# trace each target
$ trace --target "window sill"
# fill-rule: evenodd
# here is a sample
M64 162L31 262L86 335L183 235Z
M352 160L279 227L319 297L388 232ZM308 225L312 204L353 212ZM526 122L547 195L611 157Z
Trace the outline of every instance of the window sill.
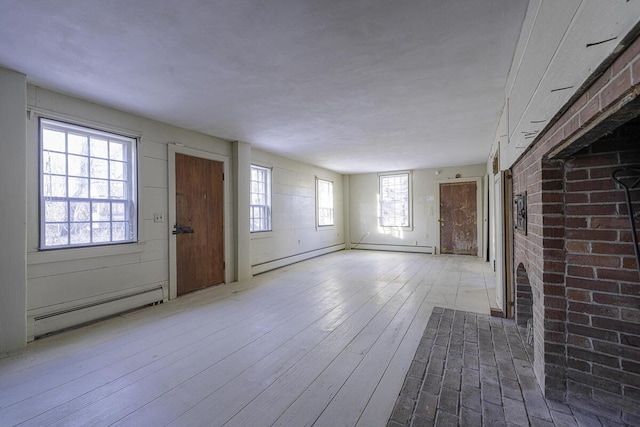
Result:
M140 253L144 251L146 245L145 241L136 243L90 247L75 248L51 250L27 253L27 264L31 265L60 262L92 258Z
M270 231L265 231L251 232L250 235L251 240L255 239L268 238L273 237L273 232L272 230Z
M412 226L386 226L380 225L379 227L382 229L392 229L406 231L414 231L414 227Z
M335 230L336 227L334 223L333 225L316 225L316 231L331 230Z

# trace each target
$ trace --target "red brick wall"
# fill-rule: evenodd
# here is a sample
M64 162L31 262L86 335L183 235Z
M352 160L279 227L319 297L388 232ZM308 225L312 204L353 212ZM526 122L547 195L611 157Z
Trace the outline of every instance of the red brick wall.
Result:
M612 171L624 165L638 165L640 158L640 119L626 125L567 160L565 164L566 258L567 332L567 400L587 408L596 408L612 417L618 417L621 410L628 418L636 412L640 421L640 277L637 269L624 192L611 177ZM632 191L635 209L640 210L640 189Z
M609 409L611 416L640 423L640 373L638 331L640 327L639 285L632 279L633 267L629 253L629 224L622 210L619 191L613 189L611 177L600 176L616 162L640 162L640 156L629 152L621 153L624 143L619 141L613 146L610 140L599 142L587 151L572 155L581 147L588 146L640 113L640 39L637 39L594 80L537 139L512 167L514 195L526 191L528 200L528 234L514 233L514 266L523 268L531 286L534 338L534 370L546 396L560 400L590 401ZM640 136L636 136L635 144L640 147Z

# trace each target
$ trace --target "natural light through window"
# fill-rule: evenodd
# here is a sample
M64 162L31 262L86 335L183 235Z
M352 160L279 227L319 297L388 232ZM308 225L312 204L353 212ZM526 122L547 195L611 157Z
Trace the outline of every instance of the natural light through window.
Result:
M41 155L41 231L40 246L44 249L99 245L132 242L137 240L136 172L135 161L136 139L47 119L40 119Z
M320 179L317 179L317 192L318 214L318 226L327 226L334 225L334 216L333 193L333 182Z
M410 184L409 173L402 173L400 174L380 175L380 225L383 227L410 227Z
M271 170L267 168L258 166L252 165L251 170L250 195L250 232L271 231Z

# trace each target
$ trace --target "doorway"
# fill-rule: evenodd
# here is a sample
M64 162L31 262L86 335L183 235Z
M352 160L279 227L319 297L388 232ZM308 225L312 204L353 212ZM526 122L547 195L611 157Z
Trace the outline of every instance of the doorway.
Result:
M180 154L175 155L176 187L176 221L173 232L176 237L177 287L177 296L224 282L223 204L223 164L217 161Z
M440 183L439 187L440 211L440 217L438 221L440 225L440 252L444 254L467 255L478 255L478 181L461 181L463 182Z
M169 145L169 230L170 274L169 293L171 299L194 291L230 281L227 269L228 251L228 235L225 231L225 226L228 222L228 182L224 179L228 168L228 158L214 154L179 146Z

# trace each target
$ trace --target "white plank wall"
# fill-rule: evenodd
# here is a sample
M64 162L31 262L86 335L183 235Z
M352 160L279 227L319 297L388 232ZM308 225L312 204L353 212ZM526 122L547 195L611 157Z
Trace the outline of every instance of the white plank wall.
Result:
M28 347L0 360L0 426L144 425L315 426L385 426L433 306L488 313L495 281L489 265L476 258L364 251L342 251L261 275L250 280L201 291L156 307L151 307L31 343Z

